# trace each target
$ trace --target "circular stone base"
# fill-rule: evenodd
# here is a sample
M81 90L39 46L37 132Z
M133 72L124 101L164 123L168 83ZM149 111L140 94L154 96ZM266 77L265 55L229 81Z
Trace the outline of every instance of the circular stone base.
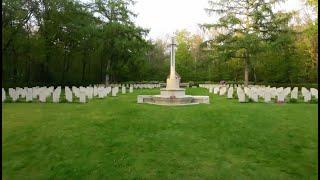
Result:
M183 96L183 99L186 95L185 94L185 89L181 88L172 88L174 89L162 88L164 89L160 89L160 93L161 97L168 97L172 96L170 97L182 98Z
M182 97L171 97L159 95L139 95L137 101L138 99L138 103L144 103L160 105L176 106L179 105L193 105L202 103L205 104L209 104L209 96L194 96L186 95Z
M192 99L193 100L192 96L188 96L180 97L171 98L167 96L156 95L152 97L152 103L157 104L168 104L173 105L184 104L188 104L192 103Z

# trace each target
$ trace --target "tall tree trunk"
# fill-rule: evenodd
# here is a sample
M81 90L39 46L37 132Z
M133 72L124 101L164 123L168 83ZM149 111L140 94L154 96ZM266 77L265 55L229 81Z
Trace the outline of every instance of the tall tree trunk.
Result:
M109 76L109 81L111 81L111 75L110 71L111 65L111 60L109 60L106 65L106 69L105 67L106 71L106 74L110 75Z
M255 67L253 67L253 72L255 85L257 82L257 80Z
M245 61L244 77L244 86L246 86L247 87L249 83L249 61L248 63L249 59L247 55L247 53L246 53L244 61Z
M103 58L101 58L100 65L100 83L103 82Z
M61 81L63 85L65 81L65 75L67 67L67 62L66 51L64 52L64 56L63 65L62 74L61 79L62 77Z
M84 77L85 73L86 62L84 61L83 60L82 73L82 81L84 81Z

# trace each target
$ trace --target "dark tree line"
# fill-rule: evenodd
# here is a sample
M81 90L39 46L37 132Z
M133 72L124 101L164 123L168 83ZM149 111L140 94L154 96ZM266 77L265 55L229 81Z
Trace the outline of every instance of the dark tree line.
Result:
M145 39L148 30L142 28L135 25L132 20L136 15L127 8L134 3L130 0L98 0L91 4L84 4L79 1L71 0L5 0L1 2L3 6L2 13L2 28L3 36L2 49L3 77L2 84L20 84L24 85L41 84L84 84L103 83L107 74L112 82L143 80L146 76L148 51L152 49L154 45Z

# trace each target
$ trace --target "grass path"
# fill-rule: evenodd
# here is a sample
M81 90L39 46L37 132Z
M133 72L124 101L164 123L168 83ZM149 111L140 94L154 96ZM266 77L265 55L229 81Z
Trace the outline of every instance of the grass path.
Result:
M86 104L76 104L4 103L2 109L2 161L3 179L11 180L18 179L148 179L269 179L317 179L318 157L317 153L318 143L317 132L318 134L317 104L277 104L251 103L241 104L234 100L229 100L224 97L210 95L210 105L203 104L192 106L174 107L140 104L136 104L136 95L141 94L159 94L158 88L150 90L136 90L131 94L121 95L104 99L95 99ZM187 89L187 94L200 95L208 94L206 89Z

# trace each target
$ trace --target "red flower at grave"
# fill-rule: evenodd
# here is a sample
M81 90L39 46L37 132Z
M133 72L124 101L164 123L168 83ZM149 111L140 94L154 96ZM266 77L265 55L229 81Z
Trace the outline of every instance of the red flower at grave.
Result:
M174 96L170 96L170 99L174 99L176 97Z

